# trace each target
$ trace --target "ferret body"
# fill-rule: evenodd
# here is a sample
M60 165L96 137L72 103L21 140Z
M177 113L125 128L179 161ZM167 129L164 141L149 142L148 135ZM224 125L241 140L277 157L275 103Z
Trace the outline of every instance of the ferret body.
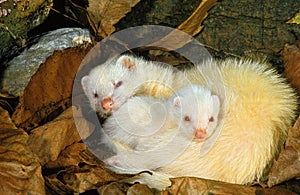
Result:
M220 135L212 147L205 156L199 158L197 156L202 144L192 143L181 156L170 164L160 169L160 172L169 174L173 176L191 176L239 184L246 184L263 180L266 172L274 159L278 154L286 138L288 130L291 126L296 114L297 104L297 99L294 90L272 69L265 64L256 62L232 59L228 59L224 61L211 61L207 63L216 64L222 77L223 83L219 83L213 82L216 78L205 78L206 73L207 69L199 65L197 67L186 72L186 75L191 82L195 84L203 84L211 82L203 81L203 74L206 81L211 79L215 86L207 86L208 88L225 87L225 100L226 108L224 118L224 123Z
M220 107L219 99L216 95L212 95L209 89L196 85L187 85L174 93L170 99L156 98L148 96L142 96L132 97L107 119L103 126L104 132L117 144L117 148L121 144L127 148L119 147L117 155L105 160L112 170L123 172L139 172L145 170L153 170L166 165L176 159L192 141L197 142L202 142L211 136L218 123L218 118ZM198 127L196 130L194 127Z
M127 55L122 55L109 59L104 63L92 69L89 74L82 78L81 83L84 91L89 100L92 109L104 116L115 111L132 96L139 95L148 95L156 97L170 97L173 93L173 83L182 76L182 72L177 72L175 68L158 62L147 61L142 58L139 58Z
M206 65L199 65L185 72L179 79L186 76L191 83L205 86L220 98L221 102L219 120L223 122L220 134L203 156L199 155L206 142L193 142L172 162L161 167L149 167L154 173L155 177L145 179L143 175L135 181L142 181L150 186L166 188L166 179L171 177L188 176L210 179L239 184L246 184L263 180L266 172L274 159L278 154L285 140L289 128L295 117L297 106L297 100L294 90L272 69L264 63L243 60L229 59L224 61L208 61ZM159 97L170 97L174 90L179 88L180 82L175 82L174 71L165 68L138 58L134 58L126 56L122 56L95 68L88 76L82 79L82 84L85 92L89 98L93 109L102 113L116 112L131 96L144 94ZM128 169L127 173L136 173L136 170ZM152 150L149 144L147 150ZM153 158L160 158L161 154ZM148 169L149 164L143 168ZM183 85L189 83L183 81ZM114 101L103 101L108 99ZM190 105L195 105L191 101ZM198 129L196 125L194 130Z
M205 153L205 155L200 156L198 152L203 151L204 142L193 142L172 162L155 170L153 176L142 174L136 177L133 181L139 181L147 184L151 187L163 189L168 186L168 178L186 176L197 177L238 184L246 184L258 181L264 180L267 172L273 161L279 153L287 135L288 130L291 126L296 114L297 104L297 98L293 89L286 83L285 79L280 77L274 70L264 63L247 60L228 59L224 61L209 61L203 65L199 65L185 72L186 77L194 84L203 85L218 95L221 101L220 112L224 114L218 116L223 122L219 136L215 140Z

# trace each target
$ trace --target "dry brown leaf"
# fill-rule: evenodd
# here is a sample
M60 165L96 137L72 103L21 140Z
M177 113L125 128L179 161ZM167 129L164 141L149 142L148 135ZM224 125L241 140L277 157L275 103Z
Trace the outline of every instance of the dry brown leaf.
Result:
M0 127L2 130L17 129L17 128L12 121L9 115L8 111L7 111L0 107Z
M80 193L93 189L97 189L97 186L113 181L114 181L118 180L105 169L100 167L91 167L88 165L85 166L80 168L75 167L77 168L72 169L72 168L65 170L67 171L60 172L60 178L62 178L63 183L65 183L67 187L71 188L74 192Z
M277 161L275 161L271 171L269 175L268 186L270 187L282 182L286 181L290 179L300 177L300 119L299 117L295 124L289 131L284 150L281 152L279 157Z
M108 183L113 182L127 177L124 175L118 175L114 173L103 168L101 163L93 154L88 151L83 143L75 143L65 149L59 156L56 161L50 162L45 165L45 172L49 172L52 173L54 169L59 172L54 174L49 175L45 175L47 185L54 191L62 193L75 193L73 192L79 193L84 192L88 190L96 189L100 186L105 185ZM61 189L65 189L62 192Z
M178 26L177 29L172 31L167 35L159 40L155 42L150 44L152 46L148 48L158 49L157 48L167 51L174 50L175 50L184 46L192 41L190 37L178 31L179 30L184 32L191 36L193 36L197 34L201 31L203 27L201 24L207 16L209 10L218 2L215 0L203 0L188 19ZM160 48L163 44L164 48Z
M182 31L192 36L193 36L199 33L203 28L203 26L201 25L204 20L208 15L208 11L217 3L217 0L203 0L188 19L183 22L182 24L177 27L177 29Z
M104 38L111 34L111 33L115 31L115 27L113 25L117 23L120 19L124 17L126 13L130 12L132 7L136 5L140 0L89 0L89 6L87 9L89 16L91 26L95 28L94 31L99 33L97 34Z
M12 117L13 120L17 126L29 129L38 126L38 124L56 115L62 111L71 104L71 94L73 82L75 76L78 68L82 60L88 51L90 49L74 48L70 48L62 51L55 51L53 55L48 58L45 63L42 64L37 72L32 77L22 96L18 105Z
M56 160L61 151L68 146L72 144L81 140L81 138L78 133L73 117L72 106L54 120L32 130L28 140L28 145L33 152L39 156L40 163L43 165L51 160L52 161Z
M133 186L129 187L129 188L126 193L128 195L139 195L141 194L146 195L152 195L153 193L147 185L141 184L134 184Z
M299 42L295 45L290 45L286 44L283 53L284 60L285 74L286 76L290 81L292 85L292 86L296 88L299 95L300 95L300 48L300 41L297 41Z
M85 151L86 149L86 145L82 143L75 143L67 147L63 150L55 161L50 161L46 164L44 165L45 169L56 169L62 167L74 166L79 164L81 162L85 162L85 159L81 156L81 152Z
M25 131L21 129L17 129L11 121L8 112L0 108L1 117L0 118L0 168L0 194L45 194L44 186L44 182L41 171L41 167L36 156L27 148L26 144L28 137Z
M189 178L184 177L180 178L170 179L174 184L161 193L166 195L171 194L185 194L183 195L190 194L224 194L251 195L255 195L259 194L264 195L274 195L272 194L281 195L294 195L296 194L284 188L279 187L269 188L264 188L257 186L257 187L242 185L231 184L227 183L197 178Z
M113 194L118 195L125 195L127 190L128 190L128 185L127 185L123 183L111 182L113 183L107 184L109 185L104 185L97 189L98 193L102 195L109 195Z

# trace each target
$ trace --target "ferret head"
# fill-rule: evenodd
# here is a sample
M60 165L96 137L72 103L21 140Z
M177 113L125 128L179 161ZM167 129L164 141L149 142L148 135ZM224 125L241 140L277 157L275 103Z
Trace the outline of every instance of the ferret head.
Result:
M209 89L196 85L189 85L185 87L178 90L170 99L172 107L172 112L174 117L180 128L180 130L185 132L189 137L194 138L195 141L202 141L209 137L213 132L217 125L218 120L218 116L220 109L220 104L218 96L212 95Z
M115 111L130 97L131 97L136 87L135 82L137 76L136 71L136 67L132 60L131 62L128 56L120 56L122 57L112 59L103 64L96 67L90 71L90 73L82 78L81 83L84 91L89 100L91 108L102 115L110 114Z

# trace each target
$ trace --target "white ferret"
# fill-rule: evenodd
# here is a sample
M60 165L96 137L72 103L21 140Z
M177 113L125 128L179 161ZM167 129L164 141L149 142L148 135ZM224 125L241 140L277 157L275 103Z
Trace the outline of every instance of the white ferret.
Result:
M145 170L153 170L166 165L176 159L192 141L201 142L209 138L212 134L218 123L218 116L220 108L220 104L219 99L216 95L212 95L209 89L196 85L189 85L178 90L170 99L156 98L148 96L142 96L132 97L107 119L103 126L104 131L116 144L118 148L117 155L110 158L105 161L110 167L113 170L121 172L139 172Z
M174 88L173 84L176 79L182 80L181 77L182 73L177 71L172 66L168 66L162 63L147 61L142 58L139 58L127 55L122 55L110 59L104 63L92 69L89 74L82 78L81 83L84 91L89 100L91 108L102 115L110 114L118 109L122 104L126 102L128 98L137 95L150 95L156 97L170 97L173 93Z
M282 146L286 138L288 130L291 126L296 114L296 110L298 105L296 95L293 89L287 84L285 79L281 77L275 71L266 64L262 62L255 62L248 60L228 59L224 61L208 61L204 64L186 71L185 74L193 84L197 84L204 85L220 98L220 112L224 113L218 117L223 122L220 133L213 144L208 149L204 155L199 156L199 153L203 148L206 142L193 142L172 162L160 168L153 170L153 175L143 174L137 176L131 180L147 184L151 187L162 189L166 187L171 183L167 178L186 176L203 178L238 184L246 184L264 180L267 172L273 161L279 153ZM200 102L194 103L190 103L196 108ZM197 125L193 127L195 131L198 127Z

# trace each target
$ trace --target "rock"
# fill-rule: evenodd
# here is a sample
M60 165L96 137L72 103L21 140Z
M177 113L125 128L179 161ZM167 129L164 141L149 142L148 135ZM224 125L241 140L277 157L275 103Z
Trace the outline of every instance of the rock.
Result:
M54 50L62 50L66 48L72 47L76 47L81 45L91 43L92 38L88 30L79 28L64 28L62 29L54 30L41 37L37 43L33 45L28 49L18 56L13 59L8 63L6 68L3 73L3 78L1 84L0 92L9 94L15 96L21 96L31 77L37 70L40 64L44 62L48 56L52 55Z

